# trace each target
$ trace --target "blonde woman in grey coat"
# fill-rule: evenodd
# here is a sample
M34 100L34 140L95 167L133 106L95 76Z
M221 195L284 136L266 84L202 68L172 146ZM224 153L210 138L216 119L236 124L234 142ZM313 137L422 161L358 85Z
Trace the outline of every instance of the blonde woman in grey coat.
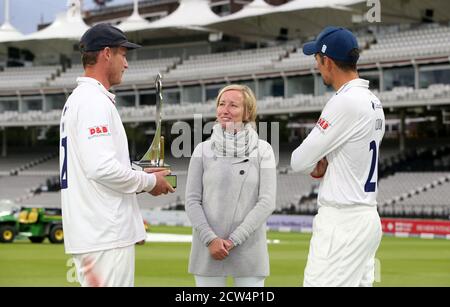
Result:
M198 145L195 149L189 165L186 192L186 211L193 226L193 238L189 264L189 272L195 275L196 286L225 287L227 276L233 276L235 286L248 287L263 287L265 279L269 274L269 257L266 236L266 221L275 208L276 188L276 167L273 149L270 144L258 138L258 134L254 128L256 116L256 99L249 86L231 85L221 89L216 101L217 112L217 121L210 139Z

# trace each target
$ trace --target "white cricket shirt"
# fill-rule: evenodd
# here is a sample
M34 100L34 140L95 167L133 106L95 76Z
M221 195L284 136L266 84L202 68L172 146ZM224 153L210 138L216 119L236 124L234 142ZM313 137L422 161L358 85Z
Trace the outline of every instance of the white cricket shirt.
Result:
M361 79L355 79L342 86L327 103L315 127L298 148L292 153L291 166L294 171L309 174L313 171L316 165L322 158L326 157L329 164L326 172L320 183L318 199L318 206L331 206L336 207L358 205L376 206L376 200L377 192L379 147L385 130L385 116L380 101L369 89L369 81Z
M106 90L100 82L92 78L82 77L77 79L78 86L69 97L63 109L60 126L60 164L63 223L66 253L75 254L99 251L128 246L147 238L136 197L136 192L151 191L156 183L155 175L132 170L130 164L127 137L120 117L114 103L115 95Z

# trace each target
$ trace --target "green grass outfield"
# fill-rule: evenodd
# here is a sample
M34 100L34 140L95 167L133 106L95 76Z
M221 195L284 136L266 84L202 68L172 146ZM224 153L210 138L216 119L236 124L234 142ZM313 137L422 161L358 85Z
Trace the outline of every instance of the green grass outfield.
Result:
M424 239L384 237L377 256L381 265L381 281L374 286L450 286L450 240L428 240ZM0 286L78 286L78 283L69 283L66 275L73 276L74 268L67 266L70 257L64 254L63 246L46 243L42 244L31 244L24 240L9 244L0 244ZM193 277L187 273L188 258L190 250L190 243L148 243L136 247L136 275L135 282L136 286L194 286ZM266 279L266 286L300 286L303 278L303 272L306 261L310 236L309 234L269 232L269 239L278 239L281 243L269 245L271 264L271 276ZM172 233L187 234L191 233L191 228L169 227L152 227L151 231L157 233Z

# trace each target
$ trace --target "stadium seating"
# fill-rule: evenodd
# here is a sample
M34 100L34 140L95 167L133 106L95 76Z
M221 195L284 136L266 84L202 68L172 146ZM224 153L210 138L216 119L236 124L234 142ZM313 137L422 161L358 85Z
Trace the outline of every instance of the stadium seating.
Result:
M174 57L172 58L167 58L159 59L130 61L128 62L129 66L127 71L124 75L122 85L145 83L153 83L154 76L159 72L165 74L169 69L174 67L181 59ZM61 88L65 88L72 89L76 87L76 78L84 74L83 66L81 64L73 65L73 66L56 78L48 82L48 87Z
M304 69L312 69L315 65L315 59L312 57L304 55L301 48L297 48L295 52L290 53L288 57L282 59L282 61L274 63L274 70L284 71Z
M81 64L76 64L71 67L64 72L58 77L53 80L51 80L48 84L49 87L62 88L68 88L72 89L76 87L76 78L82 76L84 72L83 67Z
M287 56L288 52L294 48L287 45L287 47L277 47L237 51L221 53L217 53L205 55L191 56L175 69L170 71L166 76L168 80L201 79L212 77L246 74L253 72L264 71L273 67L274 63Z
M404 205L431 205L450 206L449 201L450 180L450 173L446 176L441 176L435 181L433 185L434 188L427 189L418 194L413 197L409 197L400 202Z
M391 61L395 60L417 58L429 56L437 56L448 55L450 51L450 28L433 24L433 25L422 26L417 29L405 31L398 31L394 33L380 34L376 36L376 44L371 44L369 49L365 50L361 55L361 63L375 62L380 61Z
M37 189L41 184L45 183L47 176L7 176L5 177L0 177L0 199L8 199L16 202L20 202L27 197L31 197L33 189Z
M300 174L278 174L277 179L277 197L276 202L277 208L282 208L288 206L292 203L298 202L301 198L308 195L314 188L318 183L317 181L308 176Z
M5 67L3 71L0 72L0 91L5 90L9 91L14 90L35 89L44 87L47 81L53 78L59 74L61 70L61 66L33 66L31 67Z
M374 91L377 96L383 101L383 105L387 107L392 106L401 106L405 104L410 104L415 101L420 102L424 100L431 101L435 99L450 98L450 85L439 85L434 85L427 89L395 88L391 91L383 92ZM308 108L319 111L326 103L332 94L328 93L320 96L300 94L295 95L291 98L275 97L266 97L258 101L258 108L260 113L264 114L265 111L277 110L283 112ZM30 111L23 113L15 111L7 111L0 113L0 122L31 122L29 121L58 123L61 115L61 110L53 110L48 112L38 111ZM164 109L164 114L173 118L181 118L192 117L193 114L215 114L215 109L213 101L204 104L198 103L187 103L166 105ZM139 107L121 107L120 112L122 117L125 121L140 118L153 118L155 113L155 106L141 106Z
M45 165L40 167L42 171L48 171L48 163L55 164L56 158L58 154L56 153L45 154L37 153L23 154L25 153L16 153L12 155L4 158L0 158L0 176L12 176L17 175L20 173L25 173L31 168L39 168L39 165L43 164ZM44 175L37 173L32 174L29 175ZM52 169L53 173L56 169ZM51 161L53 162L46 162Z
M288 44L273 47L198 55L192 55L183 61L177 57L143 60L129 60L129 70L124 76L123 85L145 84L152 80L157 72L163 73L168 81L197 80L218 77L236 76L244 74L298 70L308 70L314 68L315 64L314 58L303 55L299 42L293 42ZM358 39L362 52L360 62L362 64L438 56L447 56L450 52L450 27L434 24L424 25L404 31L380 28L378 33L370 34L359 34ZM51 88L72 89L76 86L75 79L83 74L82 64L76 64L64 71L61 66L6 67L0 74L0 91L5 90ZM398 89L395 94L402 96L409 92ZM425 100L427 95L435 96L433 91L423 92ZM419 98L422 93L417 93Z
M379 181L379 187L378 200L380 204L388 203L391 199L399 199L406 196L402 194L414 193L414 190L420 187L425 186L442 177L449 175L450 173L444 173L434 172L430 173L422 172L416 172L400 173L400 172Z
M151 88L156 73L161 72L170 86L188 84L199 85L206 79L220 79L221 83L234 81L234 77L260 74L264 77L274 73L276 77L296 75L301 69L306 74L315 67L315 59L302 54L301 44L291 42L280 46L196 55L143 60L129 60L129 68L125 74L121 87L136 89L134 85L145 85ZM423 148L419 147L400 153L398 149L381 150L379 169L379 211L382 216L444 218L449 215L449 195L450 153L449 148ZM400 30L393 27L379 27L375 33L363 33L357 36L362 51L360 63L371 65L381 62L409 61L423 58L448 57L450 53L450 27L436 24L409 25L409 30ZM49 178L58 174L58 161L56 154L44 161L38 161L36 155L29 155L26 162L20 158L0 159L0 195L0 199L7 198L29 205L60 206L60 192L41 193ZM0 73L0 94L18 90L29 90L39 94L40 89L67 94L76 86L76 78L83 75L83 65L76 64L66 69L61 66L6 67ZM280 153L277 189L277 213L314 214L317 210L317 182L306 176L291 173L289 169L291 149ZM397 86L388 91L373 90L387 108L448 103L450 96L450 84L433 84L426 88L417 88ZM310 94L296 94L291 97L285 93L288 98L265 96L258 99L258 113L262 115L271 114L293 114L301 112L319 112L333 94L327 93L317 96ZM174 159L169 157L167 161L178 176L178 188L175 194L154 198L142 193L138 197L142 208L154 208L181 209L184 203L184 196L189 159ZM35 124L58 125L62 110L29 110L24 112L14 111L4 111L0 113L0 124ZM168 104L164 106L164 118L171 120L191 119L194 114L215 115L215 102L182 101L181 104ZM120 107L119 112L124 123L138 122L155 116L155 106L144 105L137 107Z
M141 83L153 84L155 76L160 72L163 76L166 75L168 70L175 67L180 61L180 59L176 57L173 58L166 58L149 60L129 61L129 65L128 69L124 75L122 83L123 85Z

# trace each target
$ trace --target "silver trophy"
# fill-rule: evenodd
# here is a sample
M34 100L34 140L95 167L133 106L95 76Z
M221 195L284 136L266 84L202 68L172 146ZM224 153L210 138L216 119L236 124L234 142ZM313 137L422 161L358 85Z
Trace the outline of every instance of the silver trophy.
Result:
M156 96L156 118L155 122L157 126L155 134L152 142L149 148L140 161L133 161L133 169L142 170L148 168L165 168L170 170L170 166L164 163L164 136L161 136L162 120L161 114L163 101L162 88L162 77L159 72L155 80ZM165 177L165 178L173 188L176 188L177 182L177 176L172 174Z

